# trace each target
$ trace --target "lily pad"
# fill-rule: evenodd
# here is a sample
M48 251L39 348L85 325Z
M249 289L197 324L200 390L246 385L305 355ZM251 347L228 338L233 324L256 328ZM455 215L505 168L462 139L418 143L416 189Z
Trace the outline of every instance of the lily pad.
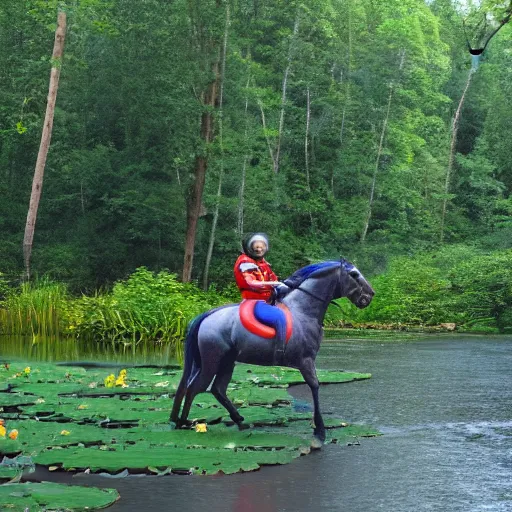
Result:
M110 505L119 499L119 493L114 489L102 489L79 486L71 486L47 482L40 483L27 483L5 484L0 486L0 510L23 511L28 509L32 512L48 510L60 510L75 511L87 509L92 510L104 508Z
M299 408L287 391L288 386L304 382L298 370L279 367L266 368L249 365L238 365L228 391L229 396L252 429L241 432L235 427L226 410L208 393L200 394L194 401L188 418L204 424L199 432L192 430L173 430L169 423L169 414L175 389L182 374L174 369L128 368L122 382L129 387L118 386L106 387L105 379L113 373L117 380L120 371L98 369L86 372L80 368L68 368L36 363L27 374L22 363L1 372L0 381L9 383L9 392L0 393L7 399L9 410L1 414L8 430L18 429L18 439L0 438L0 452L14 457L20 454L29 456L38 464L61 467L67 470L120 471L158 473L230 473L257 469L266 464L284 464L307 452L311 435L311 408ZM332 442L342 442L366 435L375 435L374 431L365 427L346 427L342 420L327 417L328 439ZM341 382L369 378L369 374L358 374L342 372L319 372L320 382Z
M132 446L118 447L112 447L108 450L101 450L101 447L81 448L71 448L60 450L53 450L41 453L35 459L36 463L46 465L58 465L65 469L89 469L94 472L102 470L110 472L117 472L125 469L145 471L150 467L155 468L171 468L171 472L197 474L215 474L220 472L230 474L242 471L252 471L258 469L263 465L287 464L300 455L298 450L234 450L219 448L204 448L200 446L193 448L181 448L173 446L159 446L157 450L150 443L142 442Z
M238 382L251 382L258 385L283 386L288 387L288 385L303 384L304 380L300 372L294 369L285 367L266 367L244 364L240 364L235 367L233 381ZM320 383L341 383L367 379L371 377L371 374L365 373L361 373L325 370L318 370L317 372Z

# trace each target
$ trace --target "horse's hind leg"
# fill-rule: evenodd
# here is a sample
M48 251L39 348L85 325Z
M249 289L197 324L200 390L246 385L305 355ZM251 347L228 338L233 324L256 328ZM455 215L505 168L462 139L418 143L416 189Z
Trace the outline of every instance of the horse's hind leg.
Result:
M203 368L187 387L185 397L185 401L179 423L180 426L190 424L187 419L189 414L192 403L196 395L205 391L208 387L215 376L215 372L211 370L206 370Z
M314 405L314 437L311 446L316 449L320 449L325 440L326 436L324 423L320 412L319 399L319 383L316 372L316 367L314 361L311 359L304 360L302 365L299 369L305 381L311 389Z
M179 414L182 402L186 392L186 379L184 375L180 381L174 399L172 410L170 416L170 421L174 422L179 427Z
M238 426L241 429L248 428L243 425L244 418L240 414L234 405L227 396L227 388L231 380L235 365L234 359L229 361L226 361L221 365L222 369L217 373L211 389L212 393L219 402L229 413L231 418Z

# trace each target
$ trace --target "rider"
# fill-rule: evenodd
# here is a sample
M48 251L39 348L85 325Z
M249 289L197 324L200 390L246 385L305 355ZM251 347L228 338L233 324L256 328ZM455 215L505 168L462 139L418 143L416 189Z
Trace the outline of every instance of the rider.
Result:
M250 233L242 242L243 253L237 259L234 266L234 272L236 283L241 292L242 299L252 299L263 300L268 303L272 300L274 287L280 294L288 287L283 283L279 282L269 263L265 260L264 256L268 251L269 246L268 237L265 233Z
M242 244L243 252L236 261L234 267L235 280L243 299L254 299L262 301L256 305L255 312L262 322L271 326L276 330L279 356L284 352L284 344L286 337L286 317L282 310L269 304L272 300L274 295L281 296L285 295L290 289L283 283L279 282L269 263L264 259L269 247L268 236L264 233L251 233L244 239Z

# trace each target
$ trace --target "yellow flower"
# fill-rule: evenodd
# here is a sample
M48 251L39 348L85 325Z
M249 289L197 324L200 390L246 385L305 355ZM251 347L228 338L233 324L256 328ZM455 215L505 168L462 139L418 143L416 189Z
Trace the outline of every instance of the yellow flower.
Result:
M18 430L16 429L14 429L9 432L9 438L13 440L16 440L18 436Z
M5 437L6 433L6 428L2 425L0 425L0 437Z
M125 382L124 377L120 376L115 380L115 386L121 386L125 385Z
M122 376L126 377L127 373L127 370L126 369L122 369L119 373L120 378Z
M201 433L207 432L207 425L204 423L200 423L195 426L195 431Z
M26 375L30 374L31 370L31 368L30 367L26 367L24 370L24 372Z
M60 433L62 435L66 435L64 436L70 435L70 431L66 430L62 430Z
M106 387L114 387L115 383L115 379L116 379L114 374L110 374L109 376L104 379L105 388Z

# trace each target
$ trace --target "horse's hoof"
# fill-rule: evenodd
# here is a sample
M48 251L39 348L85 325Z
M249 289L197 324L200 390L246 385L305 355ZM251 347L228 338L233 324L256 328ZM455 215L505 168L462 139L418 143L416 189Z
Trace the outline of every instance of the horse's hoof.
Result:
M175 428L178 429L188 429L192 427L193 423L192 421L188 420L179 420L175 422Z
M315 436L312 439L311 444L311 446L310 444L312 450L317 450L321 449L324 443L321 439Z
M240 431L249 429L250 427L251 426L245 423L237 423L238 428Z

